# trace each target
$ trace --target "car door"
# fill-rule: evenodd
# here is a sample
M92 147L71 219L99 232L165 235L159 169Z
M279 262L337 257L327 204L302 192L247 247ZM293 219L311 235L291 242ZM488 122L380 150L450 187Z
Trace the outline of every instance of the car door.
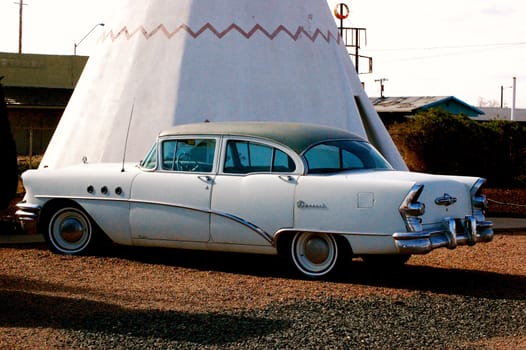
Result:
M144 171L135 178L132 186L130 220L132 239L162 240L194 242L207 242L210 237L210 199L214 177L214 168L217 140L213 138L190 138L186 137L167 140L160 142L158 162L155 171Z
M294 193L298 176L296 172L297 164L285 151L271 145L240 139L225 139L221 160L221 170L215 179L211 205L212 214L211 221L211 238L214 243L225 243L245 245L269 245L276 230L293 226L294 198Z

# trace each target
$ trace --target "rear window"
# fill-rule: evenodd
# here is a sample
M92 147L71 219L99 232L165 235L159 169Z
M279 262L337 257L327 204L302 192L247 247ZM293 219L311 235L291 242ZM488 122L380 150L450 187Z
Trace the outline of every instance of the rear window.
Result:
M341 141L331 141L319 144L311 148L304 153L304 157L308 166L308 173L330 173L349 170L370 169L392 169L391 165L381 156L379 152L368 143L364 141L343 140Z

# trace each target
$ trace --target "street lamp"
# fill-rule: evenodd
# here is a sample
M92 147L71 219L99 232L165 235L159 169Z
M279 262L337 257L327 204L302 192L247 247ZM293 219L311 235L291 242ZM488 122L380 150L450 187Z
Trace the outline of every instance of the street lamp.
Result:
M104 23L98 23L77 43L74 43L74 56L78 55L77 54L77 48L92 32L99 26L104 26Z

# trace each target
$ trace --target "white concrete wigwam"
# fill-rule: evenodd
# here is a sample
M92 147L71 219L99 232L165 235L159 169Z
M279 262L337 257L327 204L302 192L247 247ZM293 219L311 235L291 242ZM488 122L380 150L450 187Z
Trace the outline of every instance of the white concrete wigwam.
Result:
M157 0L141 1L119 0L113 22L106 23L96 51L89 60L41 163L41 167L57 167L80 163L84 157L89 162L122 162L127 134L126 161L139 161L145 154L158 133L164 129L177 124L206 121L267 120L324 124L344 128L368 138L397 169L406 170L406 166L365 93L338 32L332 12L325 0L181 0L173 1Z

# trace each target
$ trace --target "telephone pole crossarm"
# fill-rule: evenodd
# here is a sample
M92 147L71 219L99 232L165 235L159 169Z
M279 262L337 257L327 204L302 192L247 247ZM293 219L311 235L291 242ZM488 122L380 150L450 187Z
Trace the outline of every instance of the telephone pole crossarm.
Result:
M384 82L388 81L389 80L385 78L381 78L379 79L375 79L375 82L379 82L380 84L380 98L384 98L384 91L385 85L384 87Z

